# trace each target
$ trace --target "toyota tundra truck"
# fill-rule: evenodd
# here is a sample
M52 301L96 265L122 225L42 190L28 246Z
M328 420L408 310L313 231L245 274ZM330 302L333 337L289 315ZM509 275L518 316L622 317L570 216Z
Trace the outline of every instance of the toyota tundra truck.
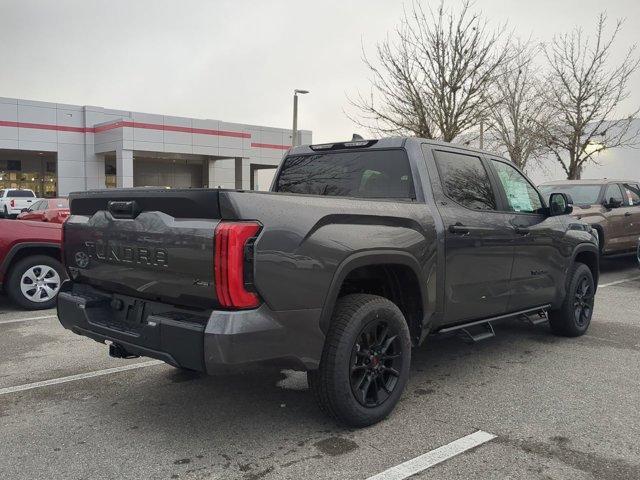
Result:
M294 147L284 155L269 192L216 189L125 189L82 192L70 195L71 215L64 225L64 258L70 280L62 284L57 313L64 328L109 345L112 357L148 356L176 367L212 374L257 363L307 371L310 388L323 411L350 426L366 426L384 419L398 402L409 376L412 347L421 345L429 335L456 333L473 342L494 336L494 322L513 319L548 322L553 333L571 337L584 335L591 321L599 273L597 236L591 227L567 215L572 212L571 197L559 191L544 199L533 184L512 163L493 154L435 141L415 138L391 138Z

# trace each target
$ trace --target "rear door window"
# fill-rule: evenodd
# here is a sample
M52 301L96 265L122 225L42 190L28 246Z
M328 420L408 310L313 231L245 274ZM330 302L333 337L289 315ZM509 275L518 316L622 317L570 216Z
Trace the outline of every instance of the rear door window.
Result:
M470 209L477 210L497 210L496 198L488 175L480 158L476 156L437 150L433 151L444 194L448 197L458 203Z
M275 191L288 193L368 198L415 199L414 186L408 158L405 150L392 150L344 151L325 152L308 155L289 156L284 161L276 183Z

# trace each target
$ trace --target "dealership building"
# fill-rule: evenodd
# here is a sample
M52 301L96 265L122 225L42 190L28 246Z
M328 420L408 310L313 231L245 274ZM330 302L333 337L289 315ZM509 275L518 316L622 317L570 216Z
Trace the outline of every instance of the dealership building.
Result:
M91 106L81 106L6 98L0 98L0 188L29 188L41 197L64 196L71 192L90 189L143 186L163 186L177 188L198 187L252 189L267 189L279 162L291 143L292 130L211 120L142 113ZM299 131L300 143L311 143L311 131Z

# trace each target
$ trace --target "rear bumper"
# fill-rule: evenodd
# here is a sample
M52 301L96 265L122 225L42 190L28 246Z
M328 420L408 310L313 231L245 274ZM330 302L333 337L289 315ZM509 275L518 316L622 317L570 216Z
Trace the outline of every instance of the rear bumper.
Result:
M58 316L62 325L77 334L86 336L102 343L109 341L122 346L128 353L159 359L175 366L215 374L256 363L266 363L294 369L318 369L325 337L319 327L320 309L275 312L265 304L254 310L229 312L221 311L194 312L169 305L99 291L87 286L67 281L63 285L58 296ZM119 310L114 309L114 299L125 307ZM126 320L124 310L128 310L130 314Z

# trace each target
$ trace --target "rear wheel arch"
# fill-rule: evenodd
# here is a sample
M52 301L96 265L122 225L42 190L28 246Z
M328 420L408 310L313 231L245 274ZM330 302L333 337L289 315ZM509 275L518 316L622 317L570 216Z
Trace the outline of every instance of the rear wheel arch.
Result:
M326 334L330 327L332 316L339 298L352 293L366 293L378 295L388 299L398 306L407 321L411 334L412 342L417 343L423 335L425 314L428 310L428 298L426 288L426 283L422 277L420 265L414 257L405 251L374 251L360 252L350 256L339 265L334 275L323 306L320 322L321 329ZM370 275L375 279L382 280L374 286L365 284ZM398 284L399 279L403 280L400 292Z
M9 274L14 265L21 260L28 257L38 255L44 255L49 256L61 262L61 250L60 245L53 243L40 243L34 242L32 243L24 243L16 245L10 249L0 266L0 270L5 276Z

